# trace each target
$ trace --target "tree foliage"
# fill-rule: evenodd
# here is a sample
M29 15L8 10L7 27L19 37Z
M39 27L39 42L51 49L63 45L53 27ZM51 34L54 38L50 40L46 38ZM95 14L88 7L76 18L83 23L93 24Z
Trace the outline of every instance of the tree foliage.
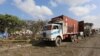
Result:
M25 24L23 20L21 20L17 17L12 15L5 14L5 15L0 14L0 31L3 32L5 31L5 28L8 28L8 32L11 32L18 29L19 27L20 25L20 27L24 24Z
M33 33L32 37L37 38L38 35L39 37L39 33L42 31L43 27L46 23L45 21L39 20L38 21L34 21L31 27L31 29Z

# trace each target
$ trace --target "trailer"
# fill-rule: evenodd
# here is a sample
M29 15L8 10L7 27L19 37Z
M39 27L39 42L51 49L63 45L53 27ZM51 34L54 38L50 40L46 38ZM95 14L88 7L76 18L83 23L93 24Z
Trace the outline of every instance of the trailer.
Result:
M71 39L73 43L74 42L77 40L78 30L78 21L71 18L67 16L61 15L62 16L55 17L51 19L52 20L48 22L48 24L43 27L43 35L42 33L43 37L42 40L47 41L53 41L56 46L60 46L61 45L61 41L67 38Z

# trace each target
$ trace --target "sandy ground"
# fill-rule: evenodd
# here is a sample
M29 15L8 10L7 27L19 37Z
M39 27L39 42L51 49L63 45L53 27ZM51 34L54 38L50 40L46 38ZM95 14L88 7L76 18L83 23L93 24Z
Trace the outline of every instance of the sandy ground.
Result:
M78 43L64 42L63 41L62 46L58 47L51 46L49 43L44 44L42 43L37 44L33 45L24 45L22 46L18 45L17 47L12 47L14 48L11 47L7 49L3 50L4 49L0 49L0 56L100 56L100 45L99 40L100 42L100 36L99 38L100 35L95 35L97 36L89 37L87 38L82 40Z

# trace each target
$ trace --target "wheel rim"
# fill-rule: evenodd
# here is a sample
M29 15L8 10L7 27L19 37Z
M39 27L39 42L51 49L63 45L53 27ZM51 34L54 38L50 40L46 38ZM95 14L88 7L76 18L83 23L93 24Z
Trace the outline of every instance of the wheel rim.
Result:
M71 36L71 41L74 42L75 42L74 36Z
M77 42L77 38L75 34L74 36L71 37L71 41L73 42Z
M57 42L59 45L61 42L59 38Z
M61 42L61 39L59 38L57 38L56 45L59 46L60 46Z

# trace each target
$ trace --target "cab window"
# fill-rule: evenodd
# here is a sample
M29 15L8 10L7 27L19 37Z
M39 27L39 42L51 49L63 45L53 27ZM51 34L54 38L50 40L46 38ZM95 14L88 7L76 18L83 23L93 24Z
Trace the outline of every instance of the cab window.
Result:
M58 26L54 26L53 29L58 29Z
M50 25L46 26L42 29L45 30L51 30L52 28L52 26Z

